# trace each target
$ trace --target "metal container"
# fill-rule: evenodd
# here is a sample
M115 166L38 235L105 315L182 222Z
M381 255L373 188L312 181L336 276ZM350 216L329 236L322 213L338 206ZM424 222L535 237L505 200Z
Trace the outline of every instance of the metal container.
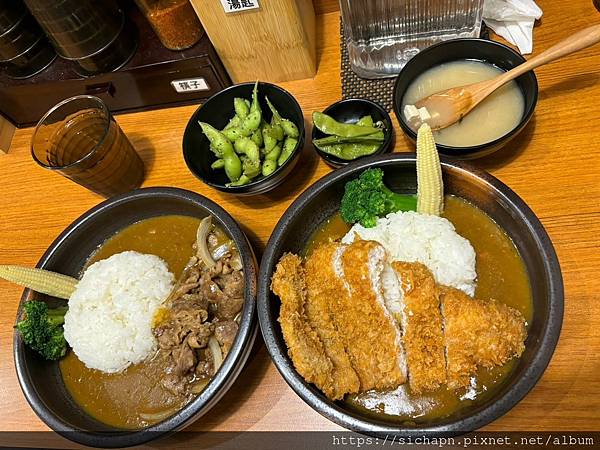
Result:
M55 59L56 55L39 26L20 1L15 1L0 3L0 66L4 68L9 76L13 78L27 78L38 73L49 65Z
M135 32L126 26L127 22L125 15L115 2L111 1L95 2L91 0L60 0L56 2L49 2L42 0L25 0L27 6L47 35L58 53L62 58L75 61L80 67L80 73L85 76L114 70L125 64L133 54L137 46Z

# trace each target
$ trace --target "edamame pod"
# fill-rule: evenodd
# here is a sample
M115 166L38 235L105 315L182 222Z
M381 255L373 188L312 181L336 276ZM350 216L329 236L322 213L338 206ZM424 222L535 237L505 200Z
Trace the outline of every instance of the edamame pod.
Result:
M260 160L252 160L248 158L244 161L243 166L243 175L251 179L255 178L257 176L261 173L261 165Z
M276 160L266 160L263 164L262 171L262 175L266 177L270 175L277 169L278 165Z
M228 183L225 185L229 187L232 186L242 186L248 184L252 181L250 178L245 175L241 175L239 179L233 182Z
M278 124L281 122L282 118L278 111L277 110L271 102L268 97L265 96L265 99L268 106L272 113L272 124Z
M260 127L251 135L251 139L258 147L262 147L264 142L263 141L263 137L262 130Z
M298 142L297 138L287 137L285 140L281 153L278 159L278 166L282 166L289 158L292 154Z
M244 136L241 131L238 127L230 127L232 128L227 128L223 130L223 134L226 138L232 142L236 141Z
M281 153L282 149L280 145L276 145L270 152L265 155L265 161L269 160L273 161L277 161Z
M235 152L232 144L221 132L213 127L209 124L203 122L199 122L200 126L214 148L219 155L224 161L224 168L228 178L232 181L237 181L241 175L242 171L242 165L239 158Z
M279 123L275 123L271 125L273 135L277 141L281 141L284 139L285 135L282 125Z
M228 123L223 130L227 130L228 128L235 127L239 127L241 124L241 120L236 114L234 117L230 119Z
M371 115L367 115L362 117L356 122L356 125L363 126L374 126L374 122L373 119Z
M384 139L383 132L378 132L371 135L350 137L345 137L337 136L333 135L318 139L313 140L313 142L316 146L321 145L343 144L352 143L382 143Z
M242 120L241 129L245 136L251 135L254 131L258 129L261 123L262 113L258 99L258 80L254 87L252 97L252 102L249 114Z
M293 138L298 138L299 136L299 131L297 126L291 121L287 119L282 119L280 123L281 126L286 136Z
M260 161L260 154L258 146L248 137L244 137L237 140L234 144L235 151L242 154L246 155L250 159L256 161Z
M225 165L225 163L223 159L220 158L218 159L212 163L210 167L213 169L223 169Z
M377 133L381 129L371 126L361 126L354 124L341 123L329 116L320 112L313 112L313 120L315 127L324 133L330 135L335 135L345 137L363 136Z
M203 132L210 142L212 148L220 155L224 155L227 150L233 151L233 147L230 141L226 138L224 134L209 124L204 122L199 122Z
M235 99L234 97L234 107L236 115L242 119L243 119L249 115L250 109L245 99L236 97Z
M338 144L324 145L320 146L315 144L319 150L344 160L353 160L359 157L370 155L377 151L381 143L347 143L345 144Z
M277 144L277 140L273 132L272 128L269 124L265 124L262 129L263 138L265 150L265 153L269 153Z

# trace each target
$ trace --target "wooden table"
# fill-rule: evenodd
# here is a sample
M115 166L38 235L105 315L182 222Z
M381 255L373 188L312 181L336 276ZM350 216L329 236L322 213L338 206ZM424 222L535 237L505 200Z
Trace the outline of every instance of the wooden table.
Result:
M562 336L548 370L530 394L504 417L487 426L486 430L600 430L600 287L600 161L600 45L538 70L540 97L534 117L523 133L500 153L474 162L506 183L520 195L540 218L555 246L561 263L565 287L565 312ZM145 161L148 173L144 186L174 186L195 191L218 202L242 225L260 257L274 225L293 199L313 182L331 171L317 158L308 142L296 171L285 184L266 195L240 198L220 193L205 186L191 175L182 159L181 140L185 125L196 105L120 116L118 121ZM66 179L37 166L30 157L29 147L32 129L17 130L9 155L0 155L0 263L33 266L51 242L70 222L99 202L100 198ZM260 337L251 358L235 385L209 414L191 426L191 430L339 430L337 426L313 411L289 388L272 364ZM12 357L13 323L22 289L0 281L0 430L47 430L26 402L17 383ZM318 17L318 47L319 69L316 78L281 84L301 103L308 124L311 111L321 110L341 97L339 38L339 16L337 12L326 12ZM600 19L590 0L539 0L544 13L541 23L535 30L535 51L539 52L575 30L597 23ZM412 147L397 128L396 151L413 151Z

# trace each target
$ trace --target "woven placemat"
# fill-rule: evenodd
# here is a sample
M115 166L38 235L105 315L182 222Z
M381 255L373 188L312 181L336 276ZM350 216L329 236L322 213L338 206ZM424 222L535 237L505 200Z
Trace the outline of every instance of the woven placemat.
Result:
M341 56L341 72L342 94L343 99L354 98L364 98L378 103L388 111L391 111L393 107L393 93L395 77L379 79L365 79L360 77L352 70L350 66L343 24L340 20L340 32L341 36L340 40ZM480 37L488 39L489 33L483 22Z

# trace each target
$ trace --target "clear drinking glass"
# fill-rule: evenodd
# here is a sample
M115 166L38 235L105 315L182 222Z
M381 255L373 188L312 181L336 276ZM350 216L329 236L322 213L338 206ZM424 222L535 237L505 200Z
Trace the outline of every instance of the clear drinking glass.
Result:
M94 192L107 198L139 187L144 179L144 168L142 160L116 122L105 104L97 97L85 95L68 98L56 105L42 117L36 127L32 140L31 148L33 159L44 168L55 171Z
M483 0L340 0L343 23L347 41L349 60L352 69L360 76L366 78L379 78L393 76L399 72L409 59L423 49L439 41L462 37L479 37L482 18Z

